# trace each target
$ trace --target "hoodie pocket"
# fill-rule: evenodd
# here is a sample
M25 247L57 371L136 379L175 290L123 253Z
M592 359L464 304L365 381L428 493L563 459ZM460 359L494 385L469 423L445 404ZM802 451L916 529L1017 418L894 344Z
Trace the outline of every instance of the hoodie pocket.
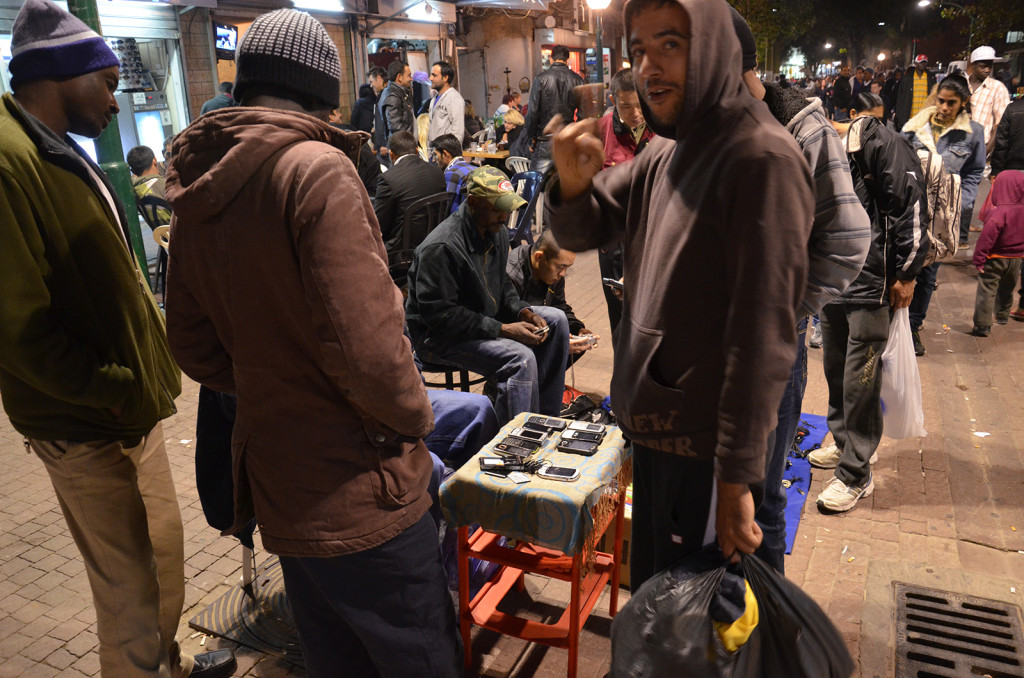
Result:
M713 415L718 396L705 391L693 392L682 385L691 383L698 388L707 380L700 377L702 360L695 360L681 368L677 380L663 373L658 367L657 357L664 341L664 331L642 327L627 315L617 329L616 344L616 368L613 373L612 390L613 405L622 425L633 437L642 439L646 436L666 438L675 433L687 433L712 430L716 424ZM710 398L712 402L710 407L701 402Z

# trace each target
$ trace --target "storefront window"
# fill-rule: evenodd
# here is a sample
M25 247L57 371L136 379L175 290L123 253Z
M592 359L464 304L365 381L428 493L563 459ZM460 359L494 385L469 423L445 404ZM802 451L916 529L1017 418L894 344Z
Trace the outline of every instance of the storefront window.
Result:
M566 62L569 69L579 74L584 75L584 50L580 49L570 49L569 56ZM547 70L552 65L551 56L551 52L554 46L552 45L543 45L541 49L541 62L543 70Z

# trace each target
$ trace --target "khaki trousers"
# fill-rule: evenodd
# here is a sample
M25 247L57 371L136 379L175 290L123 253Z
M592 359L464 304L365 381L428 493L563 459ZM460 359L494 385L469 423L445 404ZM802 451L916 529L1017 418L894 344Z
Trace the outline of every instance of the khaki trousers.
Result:
M175 636L184 604L184 566L183 527L160 422L136 447L124 447L121 441L76 442L28 440L31 449L41 458L48 472L70 532L84 560L96 608L101 673L104 678L131 678L140 677L183 678L193 670L193 657L180 655Z

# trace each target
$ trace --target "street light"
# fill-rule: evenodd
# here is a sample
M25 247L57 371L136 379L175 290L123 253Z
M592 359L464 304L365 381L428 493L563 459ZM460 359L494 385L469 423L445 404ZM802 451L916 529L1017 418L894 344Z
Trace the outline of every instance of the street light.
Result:
M886 56L884 52L880 52L877 56L877 60L880 62L884 61L886 58Z
M937 3L933 0L919 0L918 6L923 8L935 4L940 9L945 6L949 6L959 10L968 16L970 20L968 45L967 52L970 53L973 40L973 32L975 20L974 13L969 11L965 6L957 2L950 0L937 0Z
M604 85L603 58L602 29L601 12L606 9L610 4L611 0L587 0L587 5L595 12L596 18L596 40L597 62L598 82Z
M833 45L829 42L826 42L824 46L825 49L831 49Z

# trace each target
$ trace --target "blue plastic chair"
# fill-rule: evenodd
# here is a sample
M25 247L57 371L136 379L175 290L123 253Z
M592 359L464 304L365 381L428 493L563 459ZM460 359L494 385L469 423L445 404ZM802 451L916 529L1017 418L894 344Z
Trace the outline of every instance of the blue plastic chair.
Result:
M510 245L514 248L524 241L532 245L533 241L532 227L538 199L541 194L543 177L542 173L535 171L518 172L512 176L511 181L520 197L527 201L527 205L520 208L516 214L516 223L515 228L510 228Z

